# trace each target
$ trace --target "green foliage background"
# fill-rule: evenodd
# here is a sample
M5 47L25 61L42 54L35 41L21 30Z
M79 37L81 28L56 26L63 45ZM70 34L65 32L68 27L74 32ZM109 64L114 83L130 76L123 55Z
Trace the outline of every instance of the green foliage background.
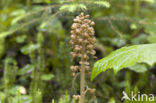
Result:
M79 75L76 79L71 76L70 66L72 61L70 55L69 43L70 37L70 27L73 22L73 18L81 12L83 11L87 14L90 14L90 18L97 24L94 27L96 32L97 42L96 48L98 60L106 56L115 50L123 46L127 46L137 44L141 44L156 43L156 0L0 0L0 85L0 99L1 103L56 103L54 102L63 103L73 103L72 95L79 94ZM126 91L128 94L132 91L140 91L147 94L151 93L156 94L156 67L143 64L139 64L122 70L114 76L112 70L108 70L100 75L92 82L90 82L90 75L88 75L87 82L89 87L96 88L96 99L92 100L90 95L86 98L91 101L85 101L88 103L93 103L97 101L99 103L121 103L122 91ZM22 95L19 91L19 87L24 87L27 93ZM91 65L93 65L96 60L91 60Z

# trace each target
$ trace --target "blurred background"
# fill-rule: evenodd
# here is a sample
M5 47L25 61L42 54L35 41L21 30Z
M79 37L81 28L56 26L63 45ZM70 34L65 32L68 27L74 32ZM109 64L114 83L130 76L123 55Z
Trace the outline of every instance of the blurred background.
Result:
M72 60L70 54L70 47L69 43L71 26L73 22L73 18L83 12L90 15L90 19L94 21L96 25L94 26L97 40L96 49L97 54L95 55L99 58L90 60L92 67L96 60L101 59L120 47L138 44L156 43L156 0L103 0L99 2L94 2L98 0L23 0L0 0L0 85L0 103L68 103L72 103L72 95L79 94L79 76L75 77L72 77L71 72L69 68L72 64ZM90 75L87 76L87 85L92 88L96 88L96 92L95 94L97 103L121 103L122 91L129 93L132 91L136 92L141 91L141 93L154 94L156 93L156 67L151 67L145 64L138 64L132 67L123 69L115 75L114 75L112 70L109 70L104 73L101 73L92 83L90 80ZM88 100L87 103L96 103L95 100L89 99L91 96L87 95Z

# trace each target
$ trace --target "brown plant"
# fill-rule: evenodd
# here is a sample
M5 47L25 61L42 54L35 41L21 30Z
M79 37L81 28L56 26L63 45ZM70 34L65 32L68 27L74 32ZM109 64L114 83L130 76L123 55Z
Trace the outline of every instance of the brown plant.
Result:
M82 13L74 19L74 22L72 26L71 27L71 38L70 42L72 50L71 54L73 59L78 58L80 58L79 65L75 65L70 67L71 71L73 72L72 74L74 77L76 72L80 71L80 103L84 103L85 101L85 72L89 70L90 66L89 65L88 59L89 61L90 56L94 58L95 58L96 51L94 50L96 41L96 38L94 36L95 32L93 26L95 23L87 18L89 18L89 15L84 15L84 13Z

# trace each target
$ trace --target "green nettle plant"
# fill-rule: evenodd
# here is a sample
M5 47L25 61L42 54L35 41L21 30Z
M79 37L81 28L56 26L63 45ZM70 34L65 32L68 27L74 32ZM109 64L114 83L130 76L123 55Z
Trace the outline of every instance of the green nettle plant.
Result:
M73 73L73 74L71 75L76 76L74 75L80 71L80 96L78 95L74 95L75 101L78 102L80 98L80 103L85 103L85 95L88 90L92 92L96 90L94 89L87 88L87 90L85 90L86 85L85 80L85 74L90 68L88 60L89 60L89 55L95 58L95 56L94 56L96 53L94 49L95 48L96 38L94 36L95 32L93 26L95 23L87 18L90 16L88 15L85 16L84 13L82 13L74 19L74 22L71 28L71 38L70 43L72 46L70 47L74 50L71 53L73 59L78 58L79 58L79 65L74 65L70 67Z
M156 43L152 43L154 44L145 44L137 45L126 47L121 48L111 53L111 54L104 58L98 61L94 64L94 67L92 73L91 80L93 80L98 74L107 70L108 69L114 68L113 69L116 74L119 70L120 70L127 67L130 67L136 64L137 63L146 63L152 66L156 61Z

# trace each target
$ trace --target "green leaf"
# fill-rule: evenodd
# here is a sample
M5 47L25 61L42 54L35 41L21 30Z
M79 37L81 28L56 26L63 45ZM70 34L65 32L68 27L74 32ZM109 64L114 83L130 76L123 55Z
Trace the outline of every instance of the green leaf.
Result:
M54 98L51 103L55 103L55 102Z
M16 23L24 18L25 18L26 15L21 15L16 17L12 20L11 24L13 25L16 24Z
M3 54L5 49L4 50L5 45L4 42L5 44L5 39L4 38L0 38L0 58L1 58Z
M11 13L11 16L17 16L26 14L25 10L21 9L18 9L14 11Z
M94 4L96 4L100 6L107 7L105 8L110 8L110 3L106 1L95 1Z
M13 33L15 31L13 30L9 31L3 32L0 33L0 38L4 38L9 35Z
M113 69L115 73L116 73L123 68L129 67L135 65L137 63L146 63L150 65L153 65L156 60L156 43L152 44L147 44L137 45L126 47L124 47L113 52L109 55L106 57L102 59L97 61L94 65L93 72L92 70L91 80L93 80L98 74L107 70L108 69L114 68Z
M130 25L130 28L133 30L137 29L137 25L133 23L133 24Z
M151 43L156 43L156 36L150 36L146 39Z
M136 64L136 65L129 67L129 69L134 71L138 73L142 73L147 71L148 70L145 64Z
M40 30L45 31L47 31L51 33L57 34L61 37L65 36L64 35L64 30L62 24L58 18L54 17L51 21L51 23L47 23L47 21L46 21L40 24L42 25L39 26Z
M20 75L23 75L29 73L31 73L34 69L35 68L34 65L27 64L27 65L23 67L23 68L18 71L19 76Z
M156 28L155 30L156 26L155 24L144 24L143 27L144 25L144 29L146 33L151 34L151 35L156 34ZM155 23L156 22L155 18L154 20L149 21L145 21L148 22Z
M82 4L67 4L62 6L61 5L60 10L62 10L70 12L75 12L77 10L87 10L87 9L86 5Z
M19 43L23 43L25 41L26 37L26 35L21 35L23 36L17 36L16 38L16 42Z
M52 80L50 79L54 78L54 75L52 74L45 74L43 75L42 75L41 79L47 81Z
M108 103L115 103L115 99L112 97Z
M16 97L12 98L12 102L13 101L12 103L20 103L22 102L19 102L19 100L23 102L22 103L32 103L32 97L27 95L19 95L21 96L16 95Z
M5 101L5 97L6 97L4 93L5 92L0 92L0 102L4 103L1 101Z
M141 0L148 3L155 3L155 0Z
M25 55L26 55L32 52L33 51L34 51L40 47L40 45L38 44L31 44L27 45L21 48L21 52Z
M19 10L15 10L15 11L11 13L11 17L12 15L14 17L11 22L12 25L16 24L16 23L26 17L26 11L22 9L17 9Z

